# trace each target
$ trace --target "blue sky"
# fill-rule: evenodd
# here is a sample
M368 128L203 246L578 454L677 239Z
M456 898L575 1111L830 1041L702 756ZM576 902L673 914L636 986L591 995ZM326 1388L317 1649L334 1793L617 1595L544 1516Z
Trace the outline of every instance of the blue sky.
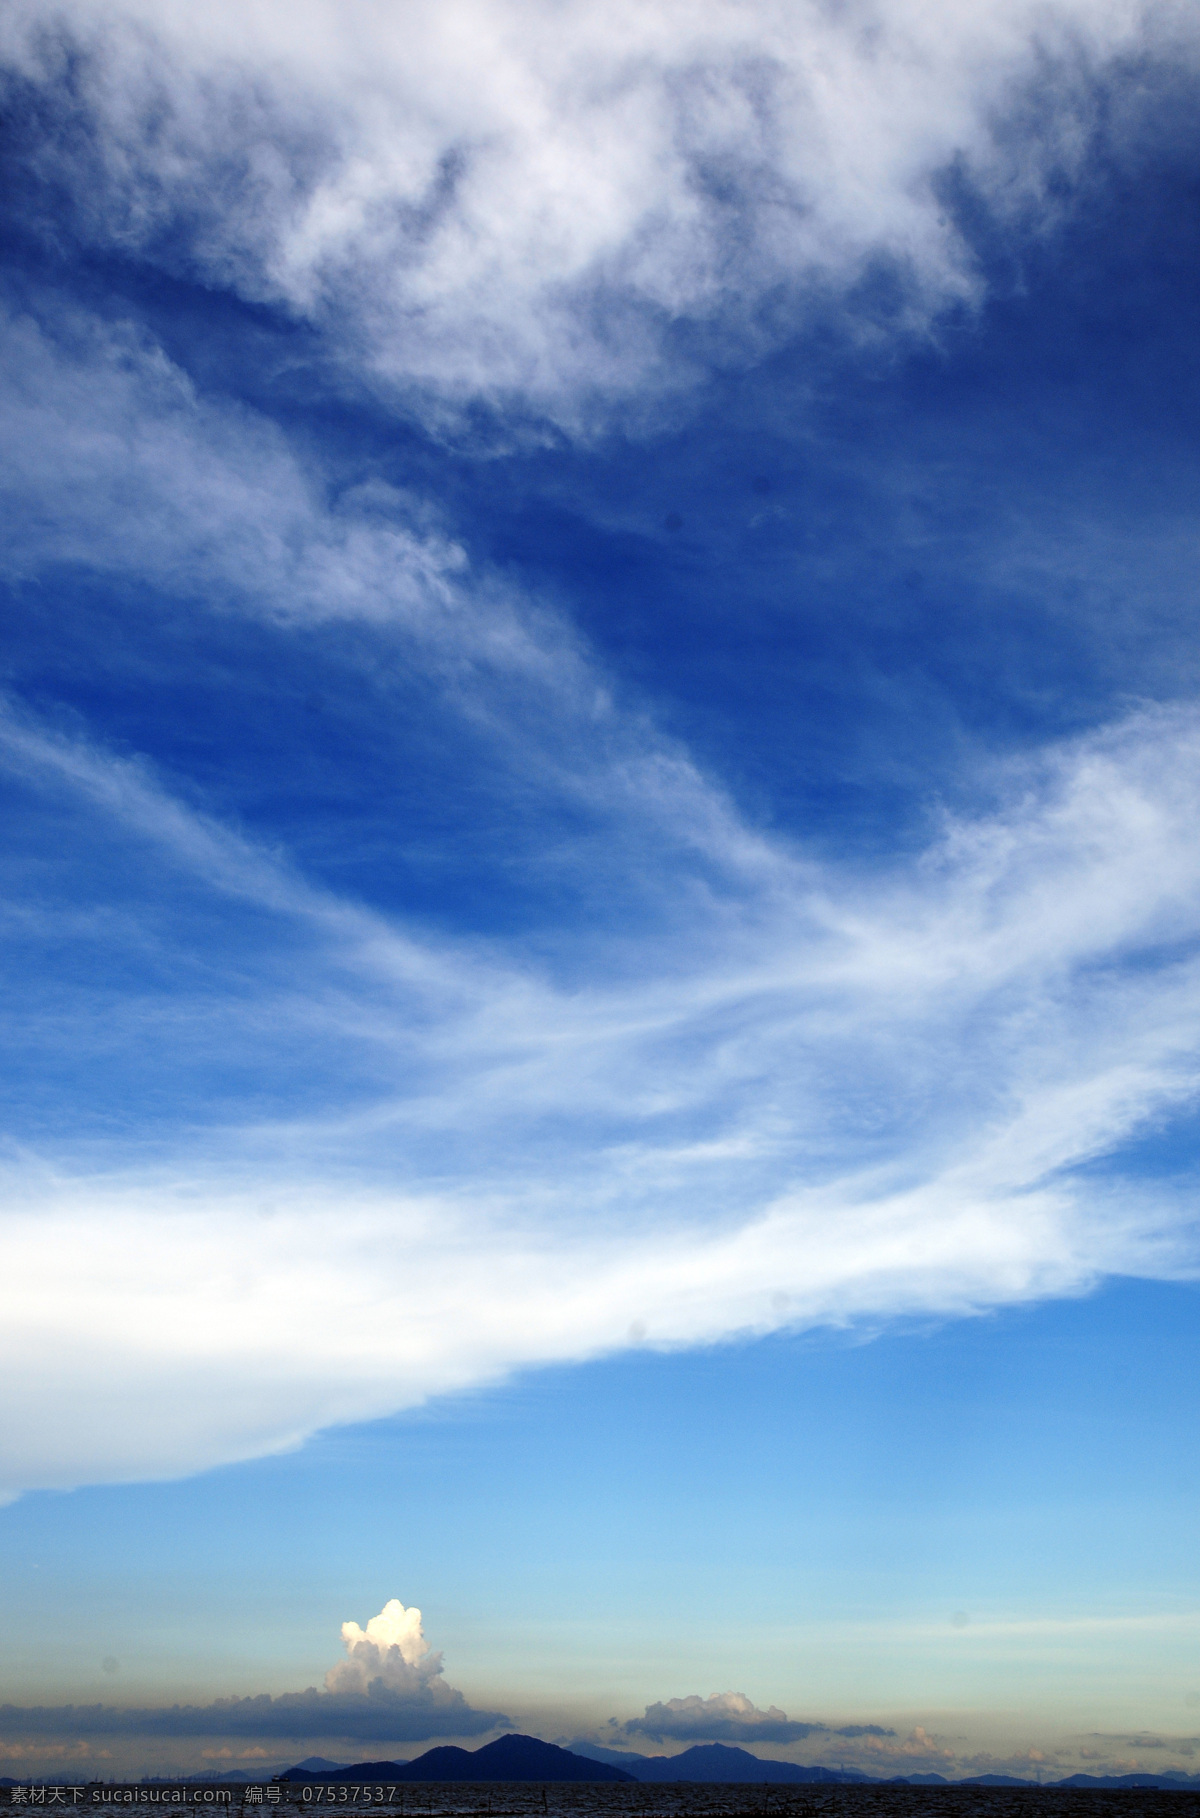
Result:
M1195 26L1180 12L1102 4L553 6L458 0L397 19L385 4L89 5L13 6L0 30L6 116L0 409L4 1018L3 1623L0 1755L26 1765L95 1757L128 1766L394 1749L522 1727L652 1749L732 1736L792 1758L891 1768L1191 1762L1200 1737L1200 1607L1194 1562L1200 732L1195 627L1197 443Z

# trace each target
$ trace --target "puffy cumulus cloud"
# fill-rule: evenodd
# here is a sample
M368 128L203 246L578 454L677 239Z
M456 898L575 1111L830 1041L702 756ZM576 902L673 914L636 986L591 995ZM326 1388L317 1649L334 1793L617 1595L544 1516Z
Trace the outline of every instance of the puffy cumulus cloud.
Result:
M344 356L439 399L520 394L534 407L578 423L594 403L686 381L686 361L669 353L678 323L719 324L727 361L739 336L760 347L781 293L794 300L850 287L883 261L899 275L916 317L972 290L972 269L938 181L953 164L1007 205L1046 206L1050 177L1084 158L1102 68L1120 54L1191 58L1196 28L1186 9L1105 0L867 0L833 8L814 0L623 0L599 9L583 0L426 0L398 16L387 0L366 0L349 12L335 0L217 0L200 10L182 0L10 0L0 42L17 82L34 85L31 115L54 122L31 152L33 179L75 191L77 231L285 307L330 332ZM1026 111L1020 149L1010 153L1002 122L1022 84L1037 77L1052 88L1048 106Z
M945 1738L930 1732L925 1726L918 1724L905 1734L875 1726L852 1726L830 1733L838 1737L836 1750L818 1745L817 1751L828 1762L847 1766L875 1777L932 1770L951 1778L967 1773L967 1764L958 1757Z
M917 1724L900 1746L899 1752L910 1758L944 1761L948 1763L954 1760L954 1751L945 1744L944 1740L932 1734L923 1726Z
M476 1709L442 1678L441 1654L431 1654L422 1632L420 1611L391 1600L363 1631L352 1621L342 1626L348 1656L327 1674L326 1690L220 1699L206 1705L174 1705L170 1707L64 1706L0 1706L0 1734L23 1738L19 1746L41 1756L46 1749L28 1738L102 1737L276 1739L281 1742L321 1739L380 1744L479 1735L509 1720L501 1713Z
M864 1736L891 1737L895 1732L876 1725L852 1725L835 1728L820 1722L792 1721L775 1705L763 1711L742 1693L728 1692L703 1698L695 1694L648 1705L643 1716L626 1722L621 1729L628 1735L644 1735L658 1741L746 1743L791 1743L817 1734L859 1739Z
M331 1693L368 1693L375 1687L406 1693L433 1687L441 1690L442 1654L432 1653L424 1636L420 1609L406 1608L394 1598L369 1622L365 1630L352 1620L341 1627L348 1658L332 1667L326 1677L326 1690Z

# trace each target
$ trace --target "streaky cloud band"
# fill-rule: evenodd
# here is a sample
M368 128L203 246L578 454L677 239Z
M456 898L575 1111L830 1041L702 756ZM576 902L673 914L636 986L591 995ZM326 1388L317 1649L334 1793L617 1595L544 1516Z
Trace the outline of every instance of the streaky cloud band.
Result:
M48 746L55 785L107 804L219 899L256 895L270 915L315 929L305 960L318 1044L326 1041L325 979L338 979L332 1014L342 1020L354 978L353 1029L422 1084L384 1091L368 1116L224 1131L215 1168L209 1138L173 1139L168 1162L92 1172L14 1159L0 1240L7 1277L29 1284L4 1321L7 1489L179 1473L287 1447L323 1424L381 1415L530 1366L597 1356L632 1344L676 1347L806 1325L971 1310L1085 1288L1106 1272L1188 1274L1197 1267L1191 1211L1166 1181L1076 1179L1078 1171L1196 1092L1196 847L1187 835L1200 791L1200 728L1183 710L1142 715L1019 771L1014 802L989 821L953 824L913 870L876 883L869 906L828 868L819 894L784 854L765 906L697 944L697 967L644 980L561 990L548 976L426 941L302 884L281 860L216 831L122 762ZM447 1174L445 1134L472 1127L471 1168ZM863 1112L875 1122L875 1156L863 1163ZM983 1074L966 1051L990 1027ZM402 1140L404 1188L386 1185ZM896 1103L882 1134L872 1104Z
M10 1736L87 1737L136 1736L144 1737L306 1740L320 1738L379 1743L406 1742L442 1737L464 1737L482 1734L508 1721L504 1713L476 1710L460 1697L424 1703L381 1691L356 1697L313 1691L303 1693L224 1699L205 1705L176 1705L166 1708L69 1705L36 1707L0 1705L0 1732Z

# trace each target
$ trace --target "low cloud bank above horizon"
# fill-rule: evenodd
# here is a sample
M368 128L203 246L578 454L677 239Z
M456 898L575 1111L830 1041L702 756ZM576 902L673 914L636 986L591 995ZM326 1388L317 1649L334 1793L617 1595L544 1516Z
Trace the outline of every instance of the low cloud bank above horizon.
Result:
M391 1600L363 1631L353 1621L342 1625L348 1656L326 1674L326 1690L217 1699L209 1704L162 1707L123 1707L108 1705L0 1706L0 1734L23 1737L100 1737L280 1739L298 1742L313 1739L382 1743L478 1736L510 1721L500 1712L476 1710L442 1678L442 1655L431 1653L422 1631L420 1611Z
M0 1762L25 1775L57 1771L172 1775L186 1770L172 1743L204 1743L203 1762L272 1773L288 1763L287 1748L319 1745L361 1760L409 1744L459 1743L475 1747L494 1730L518 1728L522 1733L553 1734L560 1711L518 1718L475 1707L443 1680L441 1654L430 1650L419 1610L392 1598L364 1627L351 1619L341 1625L345 1656L326 1672L324 1690L218 1698L206 1704L138 1705L89 1704L23 1705L0 1703ZM1029 1744L1003 1752L980 1750L977 1743L918 1724L901 1730L881 1723L791 1719L777 1706L758 1707L743 1693L731 1691L704 1697L695 1694L650 1702L641 1717L610 1720L586 1737L556 1737L560 1744L616 1763L641 1739L679 1750L709 1742L768 1752L765 1758L850 1767L878 1778L933 1769L952 1779L985 1772L1062 1776L1077 1770L1104 1773L1162 1768L1164 1756L1189 1764L1200 1737L1153 1733L1062 1735L1055 1746Z
M857 1724L835 1727L819 1722L789 1720L785 1712L774 1706L760 1710L744 1693L728 1692L704 1698L694 1694L648 1705L642 1718L630 1719L620 1726L623 1735L643 1735L657 1741L788 1744L813 1736L833 1736L842 1738L895 1737L896 1731L881 1726Z

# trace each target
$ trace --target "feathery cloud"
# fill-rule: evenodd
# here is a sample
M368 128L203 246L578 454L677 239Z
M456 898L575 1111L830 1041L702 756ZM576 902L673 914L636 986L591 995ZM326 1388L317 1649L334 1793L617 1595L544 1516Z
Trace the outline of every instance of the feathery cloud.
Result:
M467 736L542 832L529 877L566 876L590 913L552 934L456 937L312 864L284 831L255 832L217 794L65 715L11 701L0 716L0 755L32 857L14 879L3 932L45 969L5 1020L11 1039L89 1070L89 1092L72 1096L69 1124L18 1132L6 1163L0 1270L26 1285L2 1322L4 1491L185 1472L294 1445L323 1424L380 1415L540 1364L917 1312L960 1313L1090 1286L1105 1273L1194 1274L1199 1256L1189 1193L1121 1152L1193 1102L1200 1085L1200 719L1194 706L1142 710L1003 764L916 854L825 858L747 821L716 777L615 680L566 612L471 562L447 512L413 490L347 474L264 412L199 385L128 312L48 302L32 280L6 321L3 572L20 587L99 576L119 601L148 589L173 636L224 614L271 636L270 661L329 626L354 630L343 673L390 709L402 676L451 747ZM415 10L400 43L390 7L330 5L18 4L0 22L34 209L53 192L55 233L303 319L322 397L381 386L433 413L507 399L502 446L522 444L538 411L580 429L619 401L688 384L708 324L731 360L772 343L771 297L794 333L802 300L851 290L882 261L903 275L900 330L972 290L971 260L938 185L954 162L1001 207L1049 209L1046 170L1084 155L1089 82L1125 50L1194 52L1194 21L1121 3L802 6L521 7L467 0ZM1003 103L1038 71L1060 86L1013 183ZM83 990L61 955L87 948Z
M916 1311L957 1312L1084 1288L1105 1272L1189 1273L1197 1264L1191 1204L1170 1184L1112 1164L1122 1142L1189 1101L1197 1086L1197 854L1188 834L1200 795L1200 729L1190 711L1143 715L1017 771L1009 803L987 819L949 824L936 847L861 893L856 880L779 855L761 894L673 947L669 964L642 949L637 975L593 945L587 986L476 948L429 940L301 880L283 860L167 796L148 770L7 720L0 744L25 775L137 841L138 864L177 870L214 904L247 900L302 942L306 984L288 1023L238 998L237 1027L249 1043L302 1042L318 1102L332 1053L367 1048L376 1088L337 1112L172 1136L158 1165L99 1169L13 1159L0 1238L7 1277L28 1283L4 1322L6 1488L175 1473L294 1444L321 1424L384 1413L530 1365L595 1356L633 1342L665 1346ZM1079 1170L1108 1155L1104 1182ZM187 1018L177 995L161 1015Z

